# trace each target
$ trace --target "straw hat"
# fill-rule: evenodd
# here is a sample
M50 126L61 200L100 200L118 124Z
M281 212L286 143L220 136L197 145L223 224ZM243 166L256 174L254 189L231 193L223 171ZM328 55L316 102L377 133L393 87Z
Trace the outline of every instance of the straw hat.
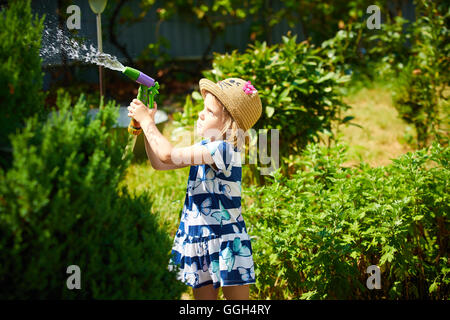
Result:
M250 81L245 81L239 78L228 78L217 83L217 84L207 79L204 78L199 81L200 90L204 100L207 91L211 92L227 109L242 130L246 131L254 125L260 117L262 113L262 106L260 98L255 88L251 85Z

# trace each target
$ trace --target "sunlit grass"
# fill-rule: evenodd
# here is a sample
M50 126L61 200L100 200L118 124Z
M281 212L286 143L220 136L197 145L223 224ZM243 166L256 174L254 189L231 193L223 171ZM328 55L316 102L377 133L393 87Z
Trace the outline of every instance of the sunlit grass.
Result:
M126 181L129 190L137 194L147 191L151 194L152 202L152 213L159 213L169 234L174 236L178 226L180 214L184 201L187 184L186 184L189 171L189 167L174 170L164 171L158 171L153 169L148 161L147 162L134 164L129 167L127 172Z
M342 134L341 140L349 145L348 155L349 159L344 165L349 166L357 164L362 160L373 167L389 165L393 159L414 149L407 141L415 141L416 137L414 128L399 118L398 112L393 105L391 97L391 93L387 85L375 85L371 88L365 88L353 93L343 100L352 107L343 114L343 117L348 116L352 116L356 117L350 122L356 123L363 128L351 125L341 125L338 129L333 127L333 132Z

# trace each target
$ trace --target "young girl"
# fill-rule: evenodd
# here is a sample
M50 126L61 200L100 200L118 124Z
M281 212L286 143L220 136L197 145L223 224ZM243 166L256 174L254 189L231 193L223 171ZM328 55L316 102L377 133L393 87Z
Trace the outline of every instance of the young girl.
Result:
M221 286L226 299L249 299L249 284L255 283L255 276L250 239L241 212L241 143L245 132L254 125L261 115L262 109L261 101L256 90L250 83L238 78L230 78L216 83L202 78L199 83L204 102L204 108L199 114L197 125L197 133L206 139L189 147L173 148L170 142L160 133L155 124L154 119L157 107L150 109L138 100L134 99L128 108L128 116L138 121L143 129L147 154L154 169L159 170L177 169L191 165L190 169L185 201L181 215L181 222L174 241L172 252L171 267L179 266L179 279L193 288L194 299L217 299L218 290Z

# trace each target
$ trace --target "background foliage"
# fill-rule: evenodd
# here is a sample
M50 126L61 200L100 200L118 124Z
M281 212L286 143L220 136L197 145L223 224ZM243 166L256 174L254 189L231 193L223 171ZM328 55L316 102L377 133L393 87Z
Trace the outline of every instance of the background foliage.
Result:
M448 299L449 287L448 268L449 220L449 149L434 143L432 147L403 155L389 166L372 168L363 162L357 168L342 167L348 146L338 143L331 148L310 144L303 153L300 168L290 180L278 172L273 174L273 183L268 186L252 187L245 192L249 198L255 200L245 209L249 232L254 237L253 243L257 282L256 287L258 298L266 299ZM366 268L374 264L381 268L381 290L370 290L366 288Z

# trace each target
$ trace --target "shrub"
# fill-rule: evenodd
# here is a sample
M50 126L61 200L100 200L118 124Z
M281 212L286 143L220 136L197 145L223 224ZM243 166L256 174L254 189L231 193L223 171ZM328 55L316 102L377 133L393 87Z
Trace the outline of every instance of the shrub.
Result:
M24 126L24 119L35 114L43 116L44 95L42 91L43 76L39 54L44 16L41 20L31 14L30 1L17 1L10 1L9 8L0 9L0 105L2 112L0 119L0 166L6 168L10 166L11 160L11 154L7 151L12 147L7 135L14 133L16 129Z
M367 28L366 21L362 22L355 22L347 25L345 29L338 31L334 37L323 42L321 46L324 50L324 54L329 60L333 71L351 74L353 78L360 79L364 79L372 81L376 78L389 78L396 75L404 68L410 54L410 47L407 45L410 38L410 33L405 26L409 21L397 15L391 22L382 23L379 30L375 29L371 30Z
M410 42L411 38L410 22L400 16L396 16L391 23L382 23L380 30L375 29L370 31L362 29L367 33L367 40L365 44L367 52L366 58L368 63L368 71L371 72L374 77L380 76L384 76L387 78L395 77L406 65L411 52Z
M450 46L448 42L449 32L446 21L450 16L447 6L439 7L437 3L425 1L417 1L416 6L417 21L413 25L413 42L410 56L407 66L402 72L396 85L393 97L394 104L403 120L414 125L417 133L417 148L423 148L430 145L434 138L441 144L448 144L448 131L445 127L445 123L448 116L448 98L443 94L449 83L449 64Z
M354 23L356 24L349 24L347 28L349 30L339 30L334 37L324 41L321 45L325 56L329 59L333 71L350 74L352 73L355 67L362 64L363 56L359 48L362 35L364 29L361 24Z
M356 168L342 167L348 147L339 142L328 150L315 144L308 145L301 159L302 168L289 180L277 171L272 175L272 184L264 187L253 187L244 192L254 203L244 206L249 232L253 238L257 294L260 299L379 299L383 298L398 299L448 299L449 287L448 247L449 237L449 191L448 187L450 150L435 143L431 148L405 154L386 167L371 168L363 162ZM381 270L381 290L369 290L366 286L366 268L371 265L378 265Z
M338 91L338 86L349 78L330 72L328 62L320 56L321 50L305 42L297 43L296 36L283 36L283 43L279 45L267 46L265 42L249 46L245 53L239 54L236 50L229 54L222 55L214 54L213 69L203 73L208 78L215 81L230 77L237 77L249 80L259 91L263 107L263 114L253 129L280 129L280 157L283 174L289 174L287 167L290 154L299 153L308 143L313 141L317 142L321 140L319 133L329 133L332 137L331 126L333 122L344 123L348 121L353 117L341 119L340 115L342 111L350 108L341 101L341 97Z
M126 188L117 188L131 159L130 152L124 153L125 143L111 129L118 117L118 108L111 103L101 109L95 119L91 121L87 113L86 101L82 95L71 111L70 98L66 95L58 97L59 113L41 124L35 116L29 120L25 129L12 137L13 151L13 167L7 172L0 171L0 299L168 299L179 298L182 289L176 280L175 275L167 270L172 241L158 225L157 217L150 214L151 203L147 193L136 197L129 194ZM66 286L67 275L66 270L69 265L78 265L81 270L81 290L68 290Z

